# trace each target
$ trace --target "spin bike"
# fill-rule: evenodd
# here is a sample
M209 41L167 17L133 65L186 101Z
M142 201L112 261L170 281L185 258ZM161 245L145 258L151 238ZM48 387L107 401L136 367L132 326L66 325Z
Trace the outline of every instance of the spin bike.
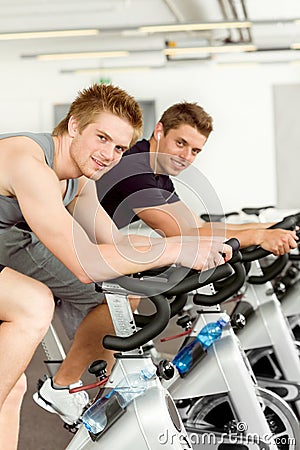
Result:
M247 281L236 298L238 298L234 312L243 314L247 319L247 326L238 331L238 336L245 351L256 376L259 385L278 394L291 405L298 418L300 418L300 362L298 354L298 346L295 341L283 310L274 290L271 280L275 279L286 268L290 255L284 255L277 258L271 257L269 252L259 249L251 252L243 251L243 261L247 266L248 272ZM300 217L294 213L270 228L292 229L298 222ZM258 217L261 211L272 207L264 207L262 208L245 208L241 210L246 214ZM266 258L272 258L271 264L266 265Z
M276 448L282 450L295 450L300 441L300 433L299 424L295 415L286 402L274 393L258 386L253 372L237 337L233 329L245 325L237 315L224 329L220 339L208 348L206 352L196 354L195 359L188 371L183 374L177 373L171 380L164 383L174 399L194 449L208 450L228 448L238 450L269 448ZM214 283L214 288L210 286L211 293L199 293L193 294L193 301L197 308L197 314L191 331L181 347L188 345L198 334L205 324L224 318L227 314L220 307L220 303L233 296L243 286L245 279L245 270L242 262L237 262L231 265L236 272L226 280ZM186 328L191 327L191 318L186 318ZM183 316L179 324L184 325Z
M272 282L275 293L281 304L282 311L287 318L294 335L297 346L300 339L300 306L299 302L300 292L300 286L299 282L300 278L300 258L299 245L298 248L290 252L289 257L289 261L280 274ZM255 212L260 222L266 222L282 220L283 215L287 213L287 211L274 208L260 208L256 209L252 208ZM244 212L247 213L249 209L244 207ZM288 213L293 214L289 210Z
M288 320L295 339L299 348L300 334L300 306L299 302L300 294L300 254L298 248L298 252L292 252L289 256L289 263L283 272L276 278L274 284L273 282L274 291L280 301L282 310L285 316Z
M116 351L115 357L116 361L111 374L107 377L105 373L105 365L102 361L93 363L89 370L99 378L100 390L93 403L105 397L106 401L105 408L104 429L98 433L94 433L81 424L67 448L68 450L109 449L169 450L186 450L192 448L189 439L171 396L161 382L160 378L171 378L175 371L168 361L160 363L159 377L150 356L143 354L142 347L164 330L168 323L172 312L173 314L182 307L183 292L200 287L232 274L232 268L228 263L221 266L204 272L198 272L182 267L170 267L160 277L149 272L129 277L124 277L98 284L98 288L105 294L115 330L117 336L104 336L103 343L105 348ZM131 374L148 373L147 386L143 394L136 398L124 408L116 396L110 394L121 384L130 388ZM156 313L151 317L136 316L137 329L128 299L128 294L133 294L147 296L156 308ZM54 345L57 335L53 341L44 341L44 349L47 344ZM48 345L46 353L49 357L54 352ZM87 388L87 386L81 386L78 390ZM170 306L170 296L173 300ZM267 425L265 431L269 432Z
M279 301L271 281L275 279L286 267L289 261L289 255L284 255L272 260L271 264L266 265L266 258L263 265L257 257L256 261L245 253L242 260L246 263L252 261L247 280L235 311L243 313L247 316L247 326L240 331L238 336L251 364L257 378L259 385L275 392L291 404L299 419L300 417L300 363L297 345L283 310L283 303ZM274 226L278 228L290 228L296 224L299 219L297 215L291 215ZM268 253L262 251L259 258L267 257ZM251 214L255 210L251 207Z

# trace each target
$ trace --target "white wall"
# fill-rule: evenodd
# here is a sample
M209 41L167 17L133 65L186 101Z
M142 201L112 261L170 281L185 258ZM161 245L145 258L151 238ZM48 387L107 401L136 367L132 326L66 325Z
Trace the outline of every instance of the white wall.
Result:
M300 83L300 66L283 64L248 67L220 68L210 64L195 64L164 70L159 69L141 73L121 73L109 75L113 83L125 89L138 99L144 100L155 99L157 107L157 120L165 108L181 100L196 101L206 109L214 118L214 131L204 149L203 153L198 156L196 166L210 182L222 204L225 211L234 210L244 206L276 204L276 181L272 86L276 84ZM71 102L79 90L98 80L95 76L85 75L60 74L58 63L26 61L17 63L9 62L1 64L0 79L0 131L51 131L53 124L53 104ZM185 199L195 210L200 209L194 200L182 192Z

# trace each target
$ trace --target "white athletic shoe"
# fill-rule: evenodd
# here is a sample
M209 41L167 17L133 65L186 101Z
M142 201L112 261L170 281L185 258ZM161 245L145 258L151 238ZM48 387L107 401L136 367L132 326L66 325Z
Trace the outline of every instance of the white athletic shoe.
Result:
M78 421L85 407L89 402L89 397L86 391L82 391L70 394L68 389L76 387L82 386L82 382L80 381L66 388L59 389L53 388L52 378L48 377L38 391L33 394L33 400L40 406L49 412L58 414L65 423L72 425Z

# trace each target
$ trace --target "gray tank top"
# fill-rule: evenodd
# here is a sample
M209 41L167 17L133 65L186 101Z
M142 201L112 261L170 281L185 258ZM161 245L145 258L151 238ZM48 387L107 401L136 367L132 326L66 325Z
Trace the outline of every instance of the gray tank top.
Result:
M21 222L25 222L25 220L20 209L18 202L15 198L8 197L0 194L0 235L13 225ZM53 168L54 152L54 144L53 139L50 133L36 133L23 132L19 133L12 133L0 134L0 139L18 136L25 136L30 138L36 142L41 147L44 152L46 161L49 167ZM63 202L66 207L74 198L78 189L78 179L67 180L67 187Z

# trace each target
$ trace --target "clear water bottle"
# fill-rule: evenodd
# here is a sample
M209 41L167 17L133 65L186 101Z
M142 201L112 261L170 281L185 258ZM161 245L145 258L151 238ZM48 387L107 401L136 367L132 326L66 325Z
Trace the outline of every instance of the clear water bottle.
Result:
M107 423L107 417L106 410L111 398L113 397L117 398L119 405L124 409L136 398L143 394L147 387L147 383L156 373L146 370L142 370L141 372L128 374L121 382L106 395L98 399L83 415L81 420L87 430L95 434L100 433L105 427Z
M211 322L205 325L198 334L193 341L192 341L180 350L173 360L173 364L174 364L181 375L186 374L191 368L200 358L204 351L208 348L217 340L221 337L223 328L230 320L229 316L224 314L220 319L215 322Z

